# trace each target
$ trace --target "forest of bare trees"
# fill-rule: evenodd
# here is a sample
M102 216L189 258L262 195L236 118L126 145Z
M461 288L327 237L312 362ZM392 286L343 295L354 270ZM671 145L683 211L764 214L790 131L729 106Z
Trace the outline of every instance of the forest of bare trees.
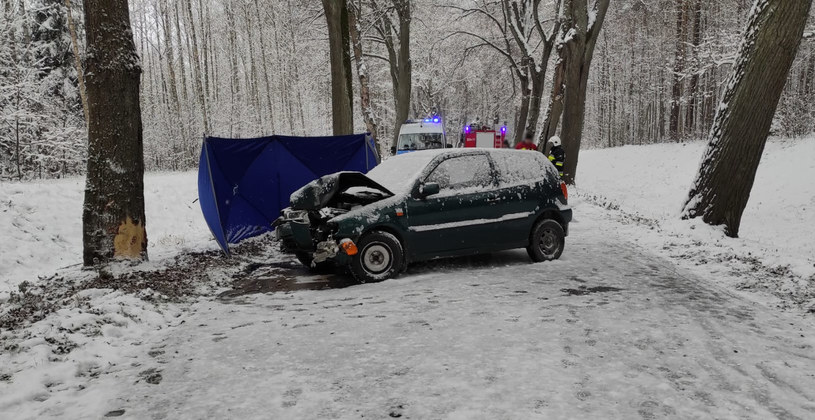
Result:
M322 1L264 0L130 0L130 11L136 49L141 59L141 102L144 130L145 165L148 169L175 170L196 167L202 135L245 137L271 134L320 135L332 133L332 90L327 22ZM557 1L413 1L357 0L349 1L353 114L353 132L375 130L381 145L389 146L399 119L436 112L444 117L449 136L456 138L465 122L506 120L514 140L530 129L540 138L548 137L547 117L559 55L554 44ZM613 0L597 38L586 86L586 106L582 148L703 139L711 125L752 4L751 0ZM87 53L81 1L53 0L5 0L0 25L0 179L50 178L84 173L87 156L87 132L78 69ZM815 41L811 20L793 65L771 131L778 136L799 136L811 133L815 117Z

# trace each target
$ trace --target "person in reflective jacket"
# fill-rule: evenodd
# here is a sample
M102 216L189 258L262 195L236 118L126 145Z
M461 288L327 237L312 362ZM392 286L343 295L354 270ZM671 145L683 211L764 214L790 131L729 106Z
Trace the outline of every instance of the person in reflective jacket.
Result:
M550 146L548 154L548 159L554 164L558 171L560 177L563 178L563 167L565 159L565 152L561 144L561 140L558 136L554 136L549 140Z

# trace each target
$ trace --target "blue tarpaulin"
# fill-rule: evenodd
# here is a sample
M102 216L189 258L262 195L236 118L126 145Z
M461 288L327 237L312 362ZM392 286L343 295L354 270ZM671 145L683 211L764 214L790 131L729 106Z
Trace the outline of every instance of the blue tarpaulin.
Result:
M228 244L235 244L244 239L272 231L271 223L280 215L281 209L289 206L289 198L292 193L309 182L325 175L341 171L357 171L366 173L378 164L379 158L372 138L366 134L354 135L326 137L303 137L277 136L249 139L233 139L210 137L204 139L200 158L198 179L199 201L205 219L216 240L225 253L229 255Z

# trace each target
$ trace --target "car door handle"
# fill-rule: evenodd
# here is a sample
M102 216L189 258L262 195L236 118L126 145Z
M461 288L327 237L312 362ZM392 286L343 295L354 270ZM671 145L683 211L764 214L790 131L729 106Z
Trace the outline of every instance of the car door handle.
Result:
M489 198L485 201L490 204L495 204L501 201L501 198L499 197L492 197L494 198Z

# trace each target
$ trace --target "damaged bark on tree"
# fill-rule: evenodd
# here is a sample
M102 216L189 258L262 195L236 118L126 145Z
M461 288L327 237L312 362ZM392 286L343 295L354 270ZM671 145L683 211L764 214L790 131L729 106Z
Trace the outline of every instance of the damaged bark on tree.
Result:
M139 91L141 69L133 40L127 0L86 0L84 7L87 53L85 64L88 104L88 152L87 173L83 214L83 263L87 266L105 263L113 259L147 259L143 183L144 169L142 127Z

